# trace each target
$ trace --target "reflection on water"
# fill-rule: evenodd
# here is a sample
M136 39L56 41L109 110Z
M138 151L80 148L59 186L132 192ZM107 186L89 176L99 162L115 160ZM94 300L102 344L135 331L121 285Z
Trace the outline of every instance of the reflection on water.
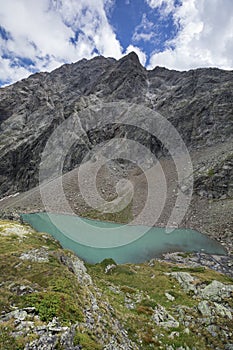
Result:
M50 234L59 241L64 248L72 250L82 259L90 263L96 263L101 261L106 258L112 258L118 263L138 263L146 261L154 257L159 257L162 253L178 251L193 252L201 251L210 254L225 254L226 252L222 246L217 242L202 234L194 230L188 229L175 229L171 234L167 234L164 228L156 228L158 227L147 228L147 232L139 238L140 226L121 225L112 223L85 219L80 220L80 217L60 214L34 213L32 214L21 214L23 220L31 225L36 231L46 232ZM135 240L131 239L130 243L114 247L119 229L119 236L124 231L126 236L132 238L135 231ZM85 236L93 239L93 246L82 244ZM108 243L104 245L103 239L107 240L105 235L102 236L101 232L109 230ZM56 226L52 222L60 223ZM100 246L107 246L103 248Z

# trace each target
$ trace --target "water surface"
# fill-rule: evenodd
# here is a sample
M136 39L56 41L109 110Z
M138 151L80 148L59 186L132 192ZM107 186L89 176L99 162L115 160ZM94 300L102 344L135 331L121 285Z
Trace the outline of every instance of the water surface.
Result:
M222 255L226 254L225 249L216 241L204 235L197 231L189 229L176 229L170 234L166 233L165 228L125 225L86 219L75 216L60 214L35 213L31 214L21 214L23 220L31 225L36 230L42 232L47 232L57 239L64 248L72 250L82 259L90 263L96 263L101 261L106 258L112 258L118 263L138 263L143 262L155 257L160 257L163 253L179 251L188 252L204 252L208 254L218 254ZM130 242L125 245L121 239L118 243L117 237L122 237L124 234ZM147 232L140 237L140 233L143 228ZM88 241L93 244L84 244L86 236Z

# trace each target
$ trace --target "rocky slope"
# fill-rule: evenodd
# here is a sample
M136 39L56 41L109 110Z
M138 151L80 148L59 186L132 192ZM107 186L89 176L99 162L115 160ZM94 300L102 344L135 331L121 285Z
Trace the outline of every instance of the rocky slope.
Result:
M99 350L132 349L191 350L221 349L230 350L233 346L233 330L232 326L233 308L232 300L233 280L227 276L214 271L214 265L210 263L211 270L201 265L192 254L176 254L164 257L171 262L154 260L138 265L116 265L110 258L99 264L85 266L84 262L71 252L62 249L57 241L47 234L34 232L31 228L12 221L0 221L0 350L56 350Z

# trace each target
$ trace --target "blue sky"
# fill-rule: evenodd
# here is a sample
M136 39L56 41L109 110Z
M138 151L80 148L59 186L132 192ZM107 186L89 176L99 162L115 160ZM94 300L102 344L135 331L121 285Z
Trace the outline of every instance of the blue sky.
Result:
M153 52L160 52L164 50L167 44L167 42L175 37L178 31L178 25L175 24L173 18L172 13L168 13L166 16L162 15L158 8L152 9L147 2L142 0L128 1L129 2L122 0L117 2L117 6L114 6L111 12L107 17L115 30L117 37L121 44L123 50L127 50L128 46L133 44L147 54L146 64L148 64L150 56Z
M184 70L200 67L217 67L225 69L233 69L233 0L37 0L0 0L0 86L6 85L26 77L37 71L50 71L66 63L74 62L84 58L91 58L97 55L101 55L118 59L133 50L137 53L141 62L146 68L151 69L158 65L171 69Z

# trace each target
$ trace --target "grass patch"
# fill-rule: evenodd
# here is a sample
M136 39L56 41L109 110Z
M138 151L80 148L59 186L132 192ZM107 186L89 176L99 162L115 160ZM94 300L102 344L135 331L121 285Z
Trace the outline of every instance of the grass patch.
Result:
M20 350L24 348L23 343L22 346L19 346L19 345L14 337L10 335L10 331L13 328L8 325L4 325L0 324L0 350L13 350L17 349Z
M195 272L202 273L206 271L206 268L201 266L193 267L192 268L186 267L173 266L172 268L171 266L171 271L176 272L186 272L193 273Z
M208 177L210 177L214 176L215 172L214 173L214 169L210 168L212 169L208 169L207 174Z
M82 216L88 218L97 220L113 222L118 223L128 223L132 221L133 219L132 202L131 202L122 210L118 212L112 213L103 213L97 210L93 209L87 211L80 214Z
M13 322L8 321L1 324L0 325L0 350L22 350L24 349L27 342L31 342L32 340L36 339L36 336L30 333L26 336L20 336L16 338L10 334L14 331L14 327L12 323Z
M78 331L76 331L74 338L74 346L78 346L79 345L84 350L101 350L102 348L103 347L99 344L97 342L95 338L86 333L81 333Z
M36 311L40 317L41 320L47 322L51 321L54 317L58 317L63 324L69 324L84 320L82 314L78 306L75 302L72 297L66 294L57 292L41 292L39 293L33 293L27 296L22 297L21 304L22 307L26 307L28 306L35 307Z

